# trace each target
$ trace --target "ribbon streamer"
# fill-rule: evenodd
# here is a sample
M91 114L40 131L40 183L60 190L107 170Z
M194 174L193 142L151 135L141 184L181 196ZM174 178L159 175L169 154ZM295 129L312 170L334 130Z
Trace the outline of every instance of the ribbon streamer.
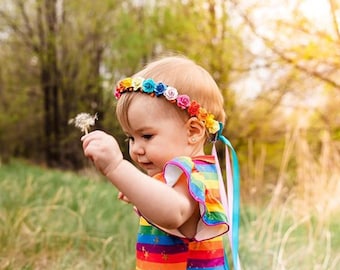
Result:
M218 176L219 180L220 194L222 205L224 206L229 223L230 227L230 230L228 234L231 248L234 270L241 270L241 268L238 250L239 246L239 229L240 207L240 177L238 160L236 152L232 146L229 140L222 135L223 126L220 122L220 128L213 145L212 153L215 158ZM226 194L225 186L219 162L215 144L217 140L218 140L225 144L225 151L226 177L227 189L228 197ZM231 163L228 147L231 151L232 162Z

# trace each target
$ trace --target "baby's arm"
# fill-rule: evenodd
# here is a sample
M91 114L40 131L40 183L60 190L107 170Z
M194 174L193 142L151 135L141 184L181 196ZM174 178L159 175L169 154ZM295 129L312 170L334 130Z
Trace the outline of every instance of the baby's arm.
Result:
M186 233L191 237L196 228L194 223L192 230L188 229L186 225L196 222L189 222L187 221L198 220L198 204L190 195L188 190L186 181L179 181L173 188L143 173L128 161L124 160L117 142L112 136L100 131L94 131L82 137L84 154L93 161L97 169L103 173L117 188L121 192L129 199L148 220L161 227L168 229L173 229L180 228L184 223Z

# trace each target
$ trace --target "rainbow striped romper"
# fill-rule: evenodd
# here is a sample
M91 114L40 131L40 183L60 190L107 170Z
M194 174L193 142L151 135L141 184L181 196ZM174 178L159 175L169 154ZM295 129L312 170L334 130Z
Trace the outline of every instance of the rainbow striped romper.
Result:
M199 156L194 158L184 157L178 157L168 162L165 166L163 172L155 176L156 179L163 181L172 187L180 177L186 177L189 190L194 199L199 203L201 218L197 226L197 232L194 239L187 239L177 230L163 230L151 224L144 218L140 216L140 222L136 246L136 270L187 270L191 269L222 270L226 269L227 263L224 256L224 246L222 237L229 229L224 209L220 201L218 177L213 156Z

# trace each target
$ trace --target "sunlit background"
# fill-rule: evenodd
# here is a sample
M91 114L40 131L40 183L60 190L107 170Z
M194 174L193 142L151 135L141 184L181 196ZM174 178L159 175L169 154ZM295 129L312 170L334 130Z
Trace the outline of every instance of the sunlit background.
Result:
M115 136L128 159L125 138L114 117L115 102L111 92L116 81L137 71L147 62L162 55L181 54L188 56L211 72L220 87L225 99L225 108L228 118L224 132L237 150L241 166L242 208L240 234L240 256L243 269L340 270L340 113L340 0L334 0L138 0L69 1L57 0L0 0L0 269L133 269L136 218L131 207L116 200L117 191L100 176L83 156L79 140L81 133L67 122L80 112L98 113L99 120L94 128L107 131Z

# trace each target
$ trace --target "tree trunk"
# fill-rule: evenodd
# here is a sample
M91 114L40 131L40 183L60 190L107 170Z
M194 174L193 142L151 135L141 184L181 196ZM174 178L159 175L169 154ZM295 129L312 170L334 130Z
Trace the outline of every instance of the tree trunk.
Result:
M41 48L40 54L41 66L41 82L44 98L44 120L45 142L45 151L46 161L48 166L57 166L60 161L60 134L59 89L58 78L57 55L56 41L57 29L56 4L56 0L44 0L44 6L40 6L38 7L40 48ZM43 17L43 9L45 13Z

